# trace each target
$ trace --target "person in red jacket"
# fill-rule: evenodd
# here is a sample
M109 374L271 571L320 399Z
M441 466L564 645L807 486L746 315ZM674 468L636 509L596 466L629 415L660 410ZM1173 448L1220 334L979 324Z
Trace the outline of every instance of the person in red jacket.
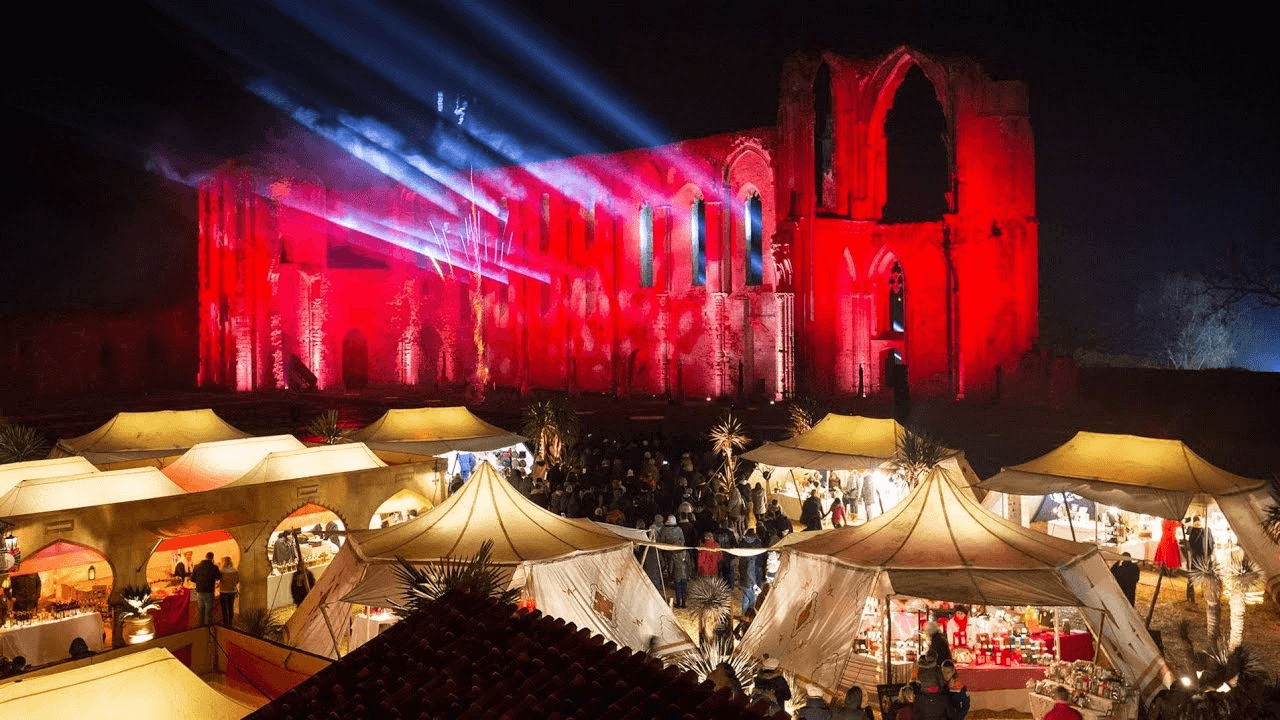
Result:
M1083 720L1082 714L1068 703L1070 695L1068 689L1064 686L1056 686L1053 694L1056 701L1055 706L1045 714L1043 720Z
M700 550L698 554L698 570L700 575L706 577L713 577L717 575L720 567L720 553L709 550ZM721 548L720 544L716 542L712 533L705 533L702 548Z

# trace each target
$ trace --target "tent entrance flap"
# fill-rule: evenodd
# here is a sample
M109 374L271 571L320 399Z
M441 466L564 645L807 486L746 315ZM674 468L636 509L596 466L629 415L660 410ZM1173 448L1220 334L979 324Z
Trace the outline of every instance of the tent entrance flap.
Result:
M267 523L256 519L243 509L234 509L225 511L176 517L158 521L141 523L143 528L165 540L230 530L238 528L257 526L258 531L248 543L241 548L241 552L247 552L260 535Z

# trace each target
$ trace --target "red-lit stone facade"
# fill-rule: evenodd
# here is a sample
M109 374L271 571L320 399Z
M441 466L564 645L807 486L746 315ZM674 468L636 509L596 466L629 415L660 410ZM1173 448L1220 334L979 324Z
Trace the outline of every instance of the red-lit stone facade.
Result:
M634 395L785 397L798 389L830 394L879 393L888 387L886 363L905 362L913 392L942 396L989 392L1032 345L1037 335L1037 247L1033 142L1023 84L989 79L973 61L933 58L904 47L877 61L825 55L792 59L784 69L777 127L731 133L659 147L484 171L463 179L444 201L393 189L339 196L315 178L230 164L201 186L200 384L244 390L293 386L313 380L319 387L462 384L474 374L480 345L492 385ZM939 109L942 185L934 216L894 221L896 149L885 124L902 82L915 67L928 81Z

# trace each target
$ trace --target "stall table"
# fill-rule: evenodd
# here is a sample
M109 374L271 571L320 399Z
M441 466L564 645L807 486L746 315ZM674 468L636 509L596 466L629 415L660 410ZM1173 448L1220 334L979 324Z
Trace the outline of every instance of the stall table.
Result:
M1089 707L1071 706L1081 714L1083 720L1134 720L1137 715L1137 704L1136 699L1118 703L1095 696L1087 696ZM1036 720L1042 720L1047 712L1053 708L1057 701L1050 697L1034 692L1028 692L1030 710Z
M31 624L0 629L0 655L9 657L24 656L30 666L38 666L69 658L69 649L73 640L78 637L84 639L90 650L98 651L103 648L104 623L97 611L73 616L43 621Z
M383 612L375 615L361 613L354 615L349 646L349 651L359 647L380 634L386 628L396 623L399 618L391 612Z
M985 710L1000 711L1013 709L1028 712L1027 682L1040 680L1044 675L1046 667L1036 665L969 665L957 664L957 672L962 682L967 686L971 700L971 710Z
M1059 636L1061 647L1061 660L1066 661L1085 660L1094 661L1095 651L1093 638L1090 632L1075 632ZM1046 650L1050 652L1054 652L1054 634L1051 630L1032 634L1032 638L1043 642Z
M267 579L268 603L268 609L273 610L292 605L293 601L290 587L293 576L293 570L284 573L268 575ZM308 567L318 581L329 563Z

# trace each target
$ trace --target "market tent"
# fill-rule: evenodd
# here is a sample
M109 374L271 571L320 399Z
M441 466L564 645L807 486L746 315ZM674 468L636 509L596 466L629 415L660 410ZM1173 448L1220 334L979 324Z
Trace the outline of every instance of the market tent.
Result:
M207 685L165 648L155 648L56 673L33 677L20 677L0 686L0 717L19 718L42 718L79 717L87 713L99 720L238 720L252 712L253 708L235 702Z
M406 456L405 460L425 456L438 456L451 452L480 452L500 450L525 442L526 438L494 426L479 419L464 406L451 407L400 409L389 410L372 424L351 434L350 440L365 443L375 451Z
M290 639L301 649L330 656L348 631L345 623L351 603L387 608L405 601L395 570L399 557L413 564L474 555L486 540L493 541L492 561L512 573L512 585L518 587L545 612L593 630L618 643L638 650L647 648L654 637L660 654L675 654L693 647L668 606L636 562L631 542L593 523L562 518L532 503L509 485L488 462L479 465L466 485L442 504L406 523L350 538L287 625Z
M55 569L100 563L108 567L107 572L110 573L109 564L101 553L89 547L63 541L56 541L25 558L24 557L17 571L12 571L10 575L17 576L49 571Z
M806 432L793 438L776 442L767 442L760 447L743 454L742 459L777 467L793 467L814 470L839 470L868 469L878 467L897 454L898 442L904 431L903 427L894 420L842 415L830 413Z
M831 691L842 688L845 670L852 658L854 637L861 615L848 609L863 607L868 595L888 592L933 600L977 604L1078 606L1109 660L1149 699L1170 681L1172 675L1138 615L1120 590L1097 548L1031 531L986 510L966 491L952 471L935 468L898 506L863 525L812 533L784 547L781 568L765 604L744 639L739 652L779 657L788 670Z
M181 411L121 412L96 430L81 436L59 440L50 454L51 458L79 455L84 457L100 469L118 469L143 465L163 466L165 459L178 456L198 443L249 437L249 434L232 427L220 418L210 409Z
M83 474L97 472L97 468L82 457L75 456L13 463L0 465L0 497L22 481Z
M1183 519L1192 500L1211 498L1220 506L1246 554L1258 564L1266 578L1270 594L1280 603L1280 549L1263 534L1260 521L1263 510L1272 500L1264 481L1235 475L1210 464L1180 441L1128 435L1078 432L1069 442L1032 461L1006 468L980 485L985 489L1021 495L1042 495L1048 493L1067 492L1128 511L1172 519Z
M127 469L21 481L0 498L0 518L65 510L185 494L186 492L154 467L138 467Z
M245 475L271 453L305 449L304 445L292 435L275 435L198 443L171 464L162 469L163 473L177 484L190 492L198 492L221 487Z
M270 453L249 471L223 487L237 487L383 467L387 466L362 443L328 445Z

